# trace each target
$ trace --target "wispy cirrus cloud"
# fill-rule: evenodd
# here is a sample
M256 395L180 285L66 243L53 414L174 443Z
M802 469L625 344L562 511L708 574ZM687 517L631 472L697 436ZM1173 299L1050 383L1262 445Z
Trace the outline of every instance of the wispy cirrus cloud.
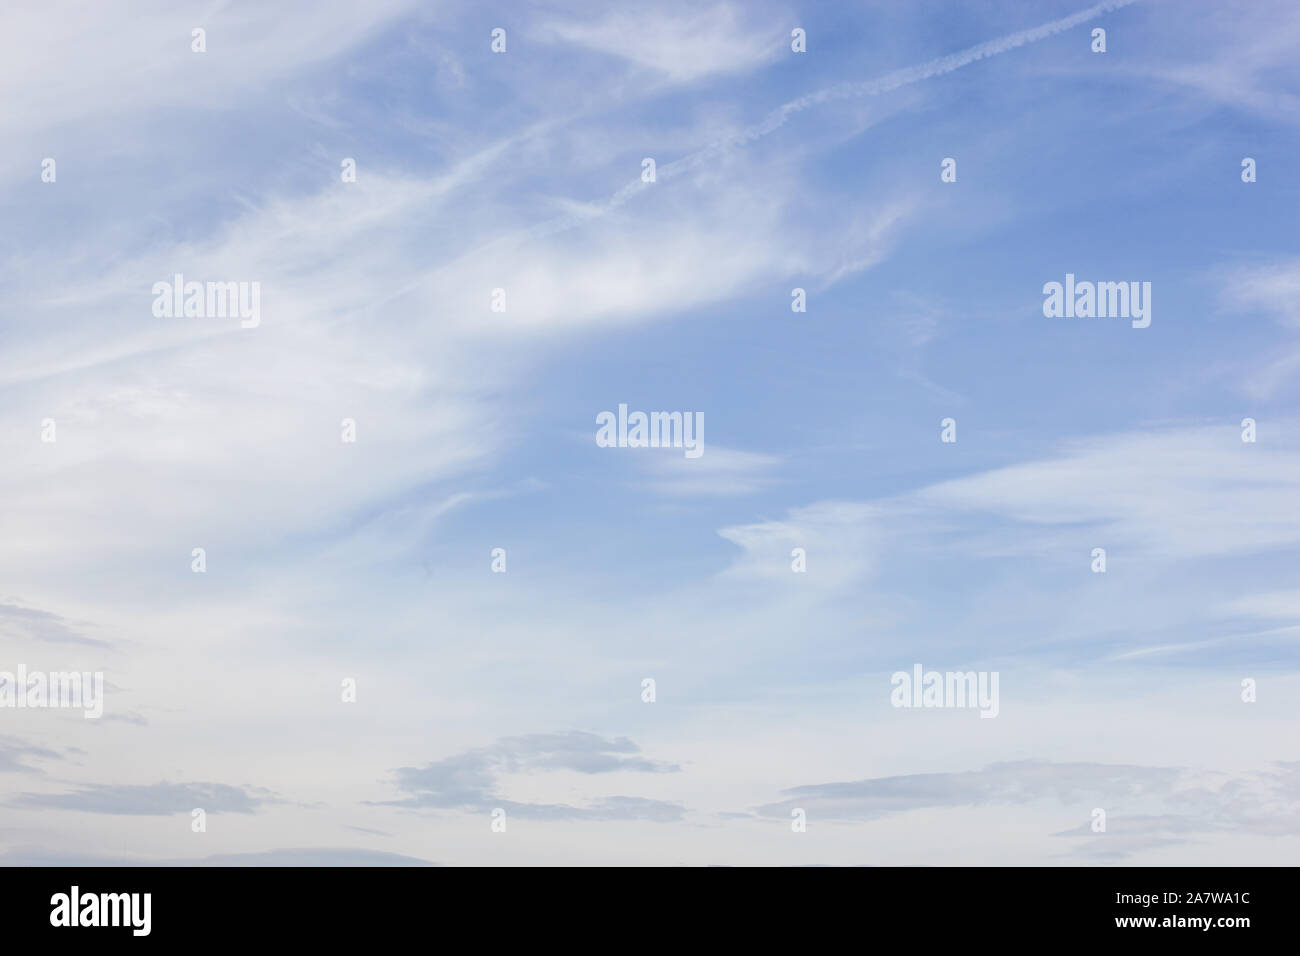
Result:
M582 16L550 19L539 26L539 35L623 59L670 83L692 83L716 74L742 73L772 61L779 55L789 32L778 17L771 16L758 20L753 9L744 10L733 2L659 4L648 10L612 10L593 20L589 10L581 10Z
M1260 265L1238 267L1227 274L1221 294L1221 305L1236 311L1261 311L1290 326L1300 326L1300 259L1289 259Z
M1124 798L1104 851L1193 861L1242 859L1242 838L1294 820L1284 781L1232 771L1254 802L1223 810L1217 781L1146 766L1153 748L1171 763L1267 767L1291 747L1288 563L1300 541L1290 409L1293 238L1278 157L1293 152L1288 51L1296 16L1274 4L1053 4L1052 12L704 2L612 10L574 1L528 8L487 4L292 4L274 13L237 1L194 16L146 2L137 18L67 7L17 11L0 42L8 166L0 420L0 577L12 599L0 635L53 670L103 649L76 640L113 637L116 711L95 725L28 710L0 763L21 786L6 863L98 847L106 818L126 859L308 863L482 862L483 813L499 807L532 821L556 860L798 862L810 840L735 840L733 827L772 825L735 813L802 779L866 784L799 795L868 826L841 826L820 850L862 863L894 832L914 828L884 859L943 859L972 807L983 815L990 859L1052 860L1061 844L1100 854L1100 841L1034 839L1078 824L1091 781ZM998 721L928 723L889 713L874 669L983 657L1021 666ZM1041 282L1092 266L1157 282L1158 317L1146 337L1040 321ZM703 459L610 452L592 466L569 437L622 397L651 407L703 409L710 427ZM260 328L151 315L150 286L173 276L262 281ZM214 856L160 818L210 803L226 809L222 834L243 852ZM1194 275L1222 276L1223 251L1257 265L1233 274L1222 302L1235 321L1209 321ZM1196 387L1198 369L1239 359L1251 391ZM501 860L538 862L536 843L498 840ZM592 734L516 734L538 717ZM727 827L643 827L712 812ZM930 775L949 749L980 772ZM1294 847L1270 834L1255 859L1282 860ZM958 416L961 444L939 445L936 424ZM1260 182L1240 183L1236 162L1258 154ZM1241 444L1235 422L1258 416L1260 442ZM1092 26L1110 29L1110 53L1089 52ZM1111 572L1093 576L1088 553L1109 547ZM1260 679L1259 704L1238 701L1243 676ZM509 53L490 52L489 27L509 30ZM789 50L793 26L809 26L809 53ZM1013 763L1026 751L1052 757L1048 771ZM38 180L43 156L58 157L58 184ZM1205 827L1216 808L1251 827ZM810 291L808 313L789 312L794 286ZM937 179L944 156L958 157L958 182ZM192 27L207 28L208 53L189 52ZM645 676L660 681L654 707L637 696ZM488 554L508 549L510 573L493 574ZM76 784L34 772L76 765ZM339 181L342 158L358 160L358 181ZM58 420L58 443L39 441L44 418ZM359 701L339 701L342 679L356 679ZM195 546L207 548L207 572L189 570ZM358 442L340 442L341 419L356 421ZM639 179L644 156L658 160L656 182ZM1196 810L1176 793L1210 791Z

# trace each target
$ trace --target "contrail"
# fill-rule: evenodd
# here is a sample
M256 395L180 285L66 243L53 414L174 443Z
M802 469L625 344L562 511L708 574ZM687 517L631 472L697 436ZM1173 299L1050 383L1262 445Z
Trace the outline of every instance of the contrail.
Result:
M973 46L962 51L892 72L873 80L835 85L793 100L775 109L761 122L731 135L658 169L657 176L670 176L695 167L722 152L754 142L779 128L792 116L817 105L848 98L880 95L929 78L950 73L976 62L1049 37L1074 27L1104 13L1132 5L1140 0L1108 0L1060 19ZM620 189L600 205L593 204L586 213L561 216L517 233L500 237L470 251L453 262L437 268L391 292L383 301L391 300L425 282L433 275L454 268L458 262L501 246L544 237L571 229L598 218L620 206L649 186L638 178Z
M692 168L725 151L752 143L781 127L792 116L807 109L832 101L883 94L926 79L950 73L976 62L1058 34L1105 13L1134 4L1140 0L1109 0L1060 19L1032 28L1016 32L922 64L901 69L869 81L839 84L795 99L775 109L761 122L724 138L678 160L657 169L657 177L669 177ZM637 179L619 190L604 203L587 214L565 216L534 227L523 234L523 238L535 238L563 231L600 216L621 205L650 185Z

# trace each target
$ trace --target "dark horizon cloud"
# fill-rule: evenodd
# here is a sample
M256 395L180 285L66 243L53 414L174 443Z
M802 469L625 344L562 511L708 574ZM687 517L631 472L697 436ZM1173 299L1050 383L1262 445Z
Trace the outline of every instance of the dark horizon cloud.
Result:
M680 772L680 766L638 756L640 748L627 737L608 739L589 733L574 731L566 733L538 734L500 738L493 746L470 750L420 767L405 767L395 770L397 788L411 795L405 799L378 803L398 807L486 812L500 807L510 815L547 820L645 820L655 822L672 822L682 820L687 809L678 803L631 796L608 796L585 808L562 804L521 803L505 799L496 793L497 778L502 773L568 771L591 774L625 771L652 773Z
M0 603L0 627L18 631L24 636L34 640L50 643L83 645L108 649L113 646L108 642L89 637L75 629L71 622L55 613L35 608L24 607L13 603Z
M31 766L23 762L24 755L42 759L63 759L61 755L49 749L30 745L14 737L0 737L0 773L9 772L20 772L40 774L45 772L39 768Z
M902 812L993 806L1020 806L1051 799L1062 805L1078 805L1086 815L1094 808L1106 810L1106 831L1094 834L1089 820L1050 836L1092 838L1071 850L1075 855L1116 860L1139 851L1192 842L1196 835L1227 832L1280 837L1300 831L1300 762L1276 762L1272 771L1231 775L1212 773L1211 778L1224 778L1217 788L1203 783L1205 775L1186 768L1076 762L1056 763L1041 759L994 763L981 770L903 775L794 787L781 791L788 799L754 808L761 817L789 819L791 809L802 808L809 817L834 822L865 822Z
M1057 763L1038 759L993 764L979 771L914 774L800 786L781 791L791 796L786 800L757 807L755 811L764 816L786 816L795 806L816 807L822 817L851 820L872 820L888 814L917 809L951 808L999 804L1021 804L1052 797L1066 802L1083 796L1136 797L1155 792L1167 792L1184 773L1184 769L1086 763Z
M85 784L75 791L55 794L29 793L18 794L7 805L24 809L52 809L116 815L166 815L190 812L199 807L209 813L253 813L264 805L282 802L259 788L246 788L217 783L198 782L173 784L165 781L156 784L142 785L119 785Z
M59 866L101 867L107 866L149 867L198 866L229 867L324 867L347 866L438 866L434 862L390 852L347 847L322 847L318 848L281 848L255 852L213 855L197 858L146 859L137 857L115 857L57 853L38 848L20 848L0 853L0 866L28 867Z

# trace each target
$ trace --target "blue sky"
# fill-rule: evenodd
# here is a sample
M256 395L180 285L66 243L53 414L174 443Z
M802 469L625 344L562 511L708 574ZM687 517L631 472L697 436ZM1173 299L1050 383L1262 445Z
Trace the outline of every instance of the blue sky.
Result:
M0 709L0 860L514 863L1006 863L1276 864L1295 860L1300 809L1296 739L1300 438L1295 408L1300 352L1296 62L1300 12L1275 3L907 3L422 4L385 0L368 4L134 3L130 15L85 4L20 6L4 14L2 205L0 366L0 668L104 671L106 715ZM889 677L915 665L1001 674L1000 715L891 708ZM261 322L153 316L151 286L178 273L197 280L260 282ZM702 413L705 453L596 446L596 415L619 407ZM1042 288L1065 278L1152 283L1152 320L1044 317ZM211 811L207 832L191 831L191 808ZM808 832L791 832L790 808L807 809ZM491 549L506 548L508 572L491 572ZM1107 833L1087 829L1096 807L1109 813ZM791 572L791 549L806 549L808 572ZM943 158L957 159L957 182L940 182Z

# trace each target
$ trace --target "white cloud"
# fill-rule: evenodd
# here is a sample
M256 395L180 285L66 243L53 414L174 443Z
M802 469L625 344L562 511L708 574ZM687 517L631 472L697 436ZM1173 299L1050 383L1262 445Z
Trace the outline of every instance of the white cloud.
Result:
M780 19L750 17L750 22L743 21L739 4L716 3L705 6L697 4L655 5L608 12L602 19L556 20L545 25L542 32L559 40L618 57L676 83L689 83L711 75L749 71L776 58L782 48L782 37L789 34L779 28Z
M873 504L831 501L792 509L784 520L769 520L719 529L718 534L741 549L742 553L724 572L723 577L741 580L771 581L775 579L794 580L818 591L839 589L872 570L879 556L882 511ZM807 572L796 574L792 569L791 551L802 547L806 554Z
M9 5L0 39L0 95L9 106L0 117L0 133L11 146L6 152L8 167L48 154L50 142L70 143L58 131L99 128L109 116L115 124L131 125L143 114L167 108L224 108L260 95L268 83L322 63L369 38L415 6L408 0L376 0L362 4L321 4L303 0L290 0L273 8L257 4L217 4L192 12L165 0L143 0L126 11L106 5L54 0L42 3ZM207 53L191 52L191 29L207 29Z
M1279 442L1243 444L1238 426L1232 425L1148 430L1069 442L1057 456L996 469L926 487L906 498L916 505L958 512L981 512L1020 524L1029 547L1039 550L1047 535L1035 535L1033 530L1077 524L1092 525L1103 539L1148 554L1175 559L1244 553L1300 545L1300 513L1291 504L1300 492L1300 454L1286 445L1284 423L1274 423Z
M737 450L706 444L704 454L695 459L687 459L677 448L659 449L653 453L637 456L638 463L654 477L645 486L659 493L671 496L736 496L752 494L769 486L774 480L770 473L782 463L782 457Z
M1276 591L1266 593L1249 595L1224 603L1220 608L1223 613L1273 620L1287 620L1300 621L1300 591Z
M1226 307L1241 311L1257 310L1273 315L1285 324L1300 327L1300 258L1259 266L1239 268L1227 277L1221 298Z

